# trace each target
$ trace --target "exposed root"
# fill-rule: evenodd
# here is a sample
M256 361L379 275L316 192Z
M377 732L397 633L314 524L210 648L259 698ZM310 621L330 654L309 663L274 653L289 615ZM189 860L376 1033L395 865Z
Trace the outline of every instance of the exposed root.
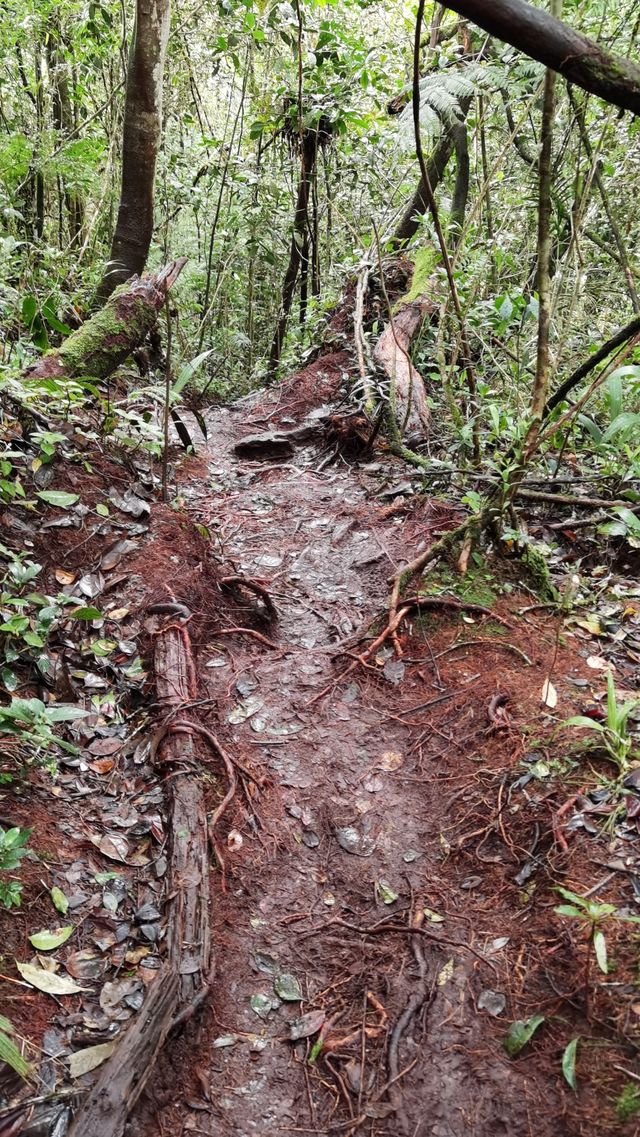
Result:
M235 589L244 588L258 596L263 601L266 611L267 616L272 620L277 619L277 612L276 607L271 597L266 589L254 580L248 579L242 576L237 575L222 578L219 582L221 588Z
M211 636L221 636L237 634L246 635L255 639L260 643L273 650L278 650L278 646L272 641L259 632L253 629L244 627L235 626L225 629L219 629L211 632Z

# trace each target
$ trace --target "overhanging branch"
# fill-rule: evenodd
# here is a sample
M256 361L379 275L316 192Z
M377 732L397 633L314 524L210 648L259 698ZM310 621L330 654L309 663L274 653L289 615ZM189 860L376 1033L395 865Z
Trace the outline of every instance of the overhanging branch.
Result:
M484 30L562 75L572 83L616 106L640 116L640 66L628 59L612 54L583 34L541 9L521 0L447 0L446 7L467 18Z

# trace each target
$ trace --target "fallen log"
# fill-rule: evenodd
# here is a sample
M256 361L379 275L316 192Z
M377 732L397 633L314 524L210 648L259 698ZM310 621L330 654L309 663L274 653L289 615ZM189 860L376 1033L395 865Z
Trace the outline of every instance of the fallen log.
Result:
M148 992L146 999L134 1022L126 1032L113 1056L104 1065L98 1080L84 1101L75 1118L68 1137L121 1137L128 1118L146 1083L174 1021L178 995L179 981L174 965L170 964L162 968Z
M183 1023L203 1002L211 986L211 948L209 918L209 874L207 822L192 733L172 731L172 720L178 711L193 700L196 690L196 676L186 622L191 616L183 606L170 605L183 608L185 623L172 622L157 635L154 660L158 701L166 715L166 725L155 745L154 764L159 772L171 765L171 777L166 781L171 793L170 818L170 860L167 890L168 900L167 959L149 991L139 1014L123 1036L75 1118L68 1137L122 1137L129 1116L153 1070L157 1058L172 1029Z
M402 305L385 328L373 350L374 361L388 375L394 394L392 404L400 432L425 436L429 428L430 413L423 379L411 361L409 353L410 346L427 316L433 313L434 305L422 296L412 302Z
M187 258L183 257L170 263L156 273L132 278L115 291L105 305L72 334L57 348L46 353L26 371L26 377L53 378L76 378L85 376L101 380L109 376L144 340L155 324L159 313L165 303L167 294L179 276Z

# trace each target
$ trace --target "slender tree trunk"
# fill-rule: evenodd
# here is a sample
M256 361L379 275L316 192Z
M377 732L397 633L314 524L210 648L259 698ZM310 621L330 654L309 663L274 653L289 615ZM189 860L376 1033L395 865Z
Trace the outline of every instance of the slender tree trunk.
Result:
M267 375L269 382L274 379L278 368L288 320L292 305L308 229L308 211L311 183L318 152L318 132L309 130L303 137L301 153L301 173L298 187L289 259L283 283L280 310L270 352Z
M465 123L459 123L453 128L456 159L456 177L452 201L450 221L453 231L453 242L455 248L459 243L464 223L469 190L470 168L467 131Z
M170 22L170 0L137 0L134 33L128 65L123 135L122 182L118 216L108 265L99 290L100 299L108 297L116 286L134 274L139 274L145 266L153 232L154 214L154 187L157 156L161 137L163 72Z
M68 73L65 60L60 49L61 32L54 16L51 21L46 43L47 62L52 94L52 114L54 127L62 144L66 138L74 132L74 120L73 107L69 88ZM59 181L60 197L64 200L67 216L69 235L73 244L80 240L84 215L83 203L79 195L69 189L61 173ZM61 233L60 248L63 242Z
M428 197L423 176L421 178L412 199L395 229L391 240L392 248L398 249L412 239L420 227L423 215L428 211ZM450 129L445 131L427 162L427 169L430 185L433 192L440 185L455 148L455 132ZM462 98L459 103L465 117L471 104L471 98Z
M537 280L539 304L536 371L533 387L530 413L531 420L523 448L523 469L536 448L548 393L550 370L551 284L551 205L553 128L554 122L556 73L547 68L544 85L539 172L538 224L537 255ZM562 8L562 0L552 0L552 14L559 17Z

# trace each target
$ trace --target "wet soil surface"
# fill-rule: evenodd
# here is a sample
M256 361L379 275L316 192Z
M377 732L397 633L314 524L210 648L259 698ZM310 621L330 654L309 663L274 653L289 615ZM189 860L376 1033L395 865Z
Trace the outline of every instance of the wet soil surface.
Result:
M36 767L10 801L10 823L33 827L34 859L23 862L23 908L0 916L2 1007L30 1047L45 1096L0 1108L0 1136L59 1137L96 1079L93 1072L70 1080L68 1062L78 1049L120 1038L139 1011L167 953L169 829L167 809L174 772L153 762L160 717L151 659L162 618L148 610L170 600L186 606L197 673L197 696L184 710L217 738L235 763L238 790L210 836L210 920L214 942L214 981L205 1003L167 1040L127 1126L128 1137L198 1134L227 1137L297 1133L395 1137L546 1137L636 1133L634 1110L615 1109L622 1093L634 1107L639 1010L635 929L616 919L605 924L611 973L597 973L586 926L556 913L558 885L631 914L640 891L640 798L609 791L611 765L569 755L559 723L605 693L600 653L618 648L544 608L504 566L477 564L462 582L446 565L422 580L424 589L489 609L436 607L400 626L400 658L389 641L363 661L358 656L384 624L390 574L461 519L453 504L412 493L406 467L379 448L362 457L362 423L338 405L346 353L321 357L278 389L208 413L208 442L179 468L176 501L147 507L143 523L114 515L102 528L33 532L47 590L61 569L101 589L107 631L119 644L107 671L70 661L72 683L57 698L80 700L87 673L104 701L73 729L81 754L62 758L55 780ZM57 1002L21 983L15 962L30 956L29 935L53 922L52 884L68 896L74 935L56 957L35 961L65 970L84 987ZM87 479L73 466L64 484L94 509L111 481L121 495L128 486L121 467L107 467ZM225 770L208 756L194 771L211 818L226 794ZM631 698L637 660L620 650L615 679ZM503 1043L519 1021L531 1030L511 1058ZM557 706L542 702L543 684L550 678ZM631 601L618 619L637 619ZM142 487L153 500L153 477Z
M384 609L390 572L456 519L440 501L408 508L380 489L404 472L379 461L357 467L339 458L328 465L324 442L299 444L289 461L236 459L233 448L240 438L286 422L287 415L247 402L211 415L207 459L187 464L180 488L187 514L211 534L226 572L261 584L277 606L277 619L270 622L254 595L244 590L247 618L237 622L267 639L225 628L196 640L202 720L241 765L243 790L220 824L216 839L224 852L224 873L212 872L211 915L215 941L215 980L210 1005L167 1049L128 1130L131 1137L170 1133L230 1135L332 1133L450 1137L594 1132L589 1118L600 1090L584 1090L579 1111L561 1073L560 1056L577 1029L590 1034L580 1003L581 948L553 916L553 881L568 883L566 863L550 832L552 813L561 804L539 783L516 785L546 726L540 692L557 649L555 621L512 615L532 597L515 593L494 606L508 624L442 611L403 630L401 662L388 649L340 679L355 657L357 635ZM579 655L561 646L555 662L554 681L567 715L577 694L571 682L588 671ZM517 1060L507 1058L502 1043L511 1021L546 1014L546 1026ZM178 562L168 586L186 603Z

